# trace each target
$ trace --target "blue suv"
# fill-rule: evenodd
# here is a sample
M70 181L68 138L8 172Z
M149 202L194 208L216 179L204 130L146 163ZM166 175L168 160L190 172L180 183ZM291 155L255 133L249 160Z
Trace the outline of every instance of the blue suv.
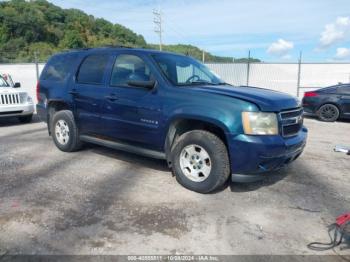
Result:
M41 119L47 122L48 130L58 148L63 151L70 152L78 150L84 141L159 159L165 159L180 184L191 190L202 193L207 193L222 187L229 177L235 182L250 182L263 178L269 172L280 168L298 158L304 149L308 131L303 125L303 110L298 99L283 93L259 88L232 86L224 82L213 72L193 58L177 54L143 49L121 48L93 48L95 49L74 50L58 54L50 58L41 75L37 87L37 111Z

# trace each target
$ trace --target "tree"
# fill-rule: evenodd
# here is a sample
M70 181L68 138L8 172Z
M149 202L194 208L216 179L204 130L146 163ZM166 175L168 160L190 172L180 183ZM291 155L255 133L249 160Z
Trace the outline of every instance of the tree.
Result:
M133 47L150 48L157 48L155 45L147 44L143 36L136 33L120 24L113 24L104 19L96 18L77 9L63 9L50 3L45 0L29 0L31 1L20 0L0 1L0 61L32 61L34 51L40 51L40 59L46 59L55 52L73 48L94 47L110 45L121 45ZM165 50L189 55L201 60L202 52L199 48L191 45L169 45L164 47ZM207 52L205 53L206 61L213 62L232 62L232 58L215 56Z
M77 31L73 30L69 30L65 33L64 37L59 46L63 49L65 48L72 49L83 48L85 45L81 35Z

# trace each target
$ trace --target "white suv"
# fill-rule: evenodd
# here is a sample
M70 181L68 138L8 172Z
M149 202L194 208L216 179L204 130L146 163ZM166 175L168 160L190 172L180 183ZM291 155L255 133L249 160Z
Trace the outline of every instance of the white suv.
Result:
M9 75L0 75L0 118L5 117L17 117L23 123L29 123L32 119L34 111L34 104L32 98L27 94L29 93L16 89L20 87L20 83L14 83Z

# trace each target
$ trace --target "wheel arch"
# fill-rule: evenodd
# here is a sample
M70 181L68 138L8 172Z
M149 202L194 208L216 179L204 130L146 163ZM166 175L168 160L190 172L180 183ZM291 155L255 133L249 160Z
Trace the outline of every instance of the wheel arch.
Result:
M69 104L63 100L49 100L47 106L48 110L47 111L47 124L49 135L51 135L50 124L52 117L56 112L63 110L71 110L71 108Z
M323 106L327 104L330 104L336 106L339 111L339 113L343 113L342 112L340 105L333 101L326 101L328 102L324 102L319 105L316 111L317 111Z
M182 116L170 120L168 125L164 148L165 148L166 159L170 168L171 166L171 150L177 138L186 132L193 130L205 130L214 134L222 140L227 147L228 143L226 133L229 132L227 127L222 123L215 119L207 119L190 116Z

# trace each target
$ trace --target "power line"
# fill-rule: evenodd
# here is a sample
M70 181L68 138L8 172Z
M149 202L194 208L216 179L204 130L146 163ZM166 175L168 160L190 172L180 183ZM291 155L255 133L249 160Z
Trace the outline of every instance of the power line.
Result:
M160 10L153 10L154 20L155 27L154 32L158 34L159 36L159 48L161 52L162 50L162 35L163 31L162 26L162 14Z

